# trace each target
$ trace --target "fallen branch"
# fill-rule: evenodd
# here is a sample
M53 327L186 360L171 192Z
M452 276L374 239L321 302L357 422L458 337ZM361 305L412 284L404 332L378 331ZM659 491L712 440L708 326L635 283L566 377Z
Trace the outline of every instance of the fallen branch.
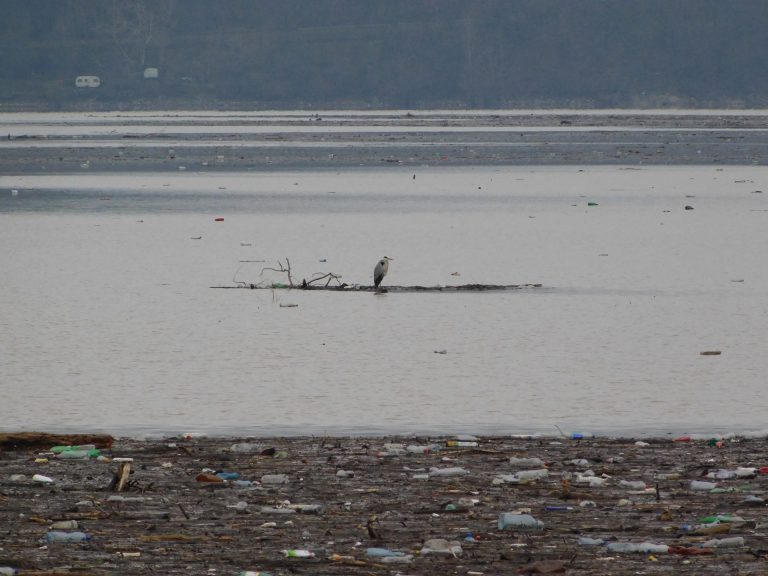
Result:
M331 272L321 275L308 281L307 280L303 280L301 288L306 289L311 286L314 282L318 282L324 279L328 279L323 287L328 287L332 281L336 281L336 285L340 287L345 286L341 281L341 275Z
M294 287L291 274L291 267L289 259L286 256L286 266L283 266L282 262L278 261L279 269L275 268L267 267L262 268L260 276L264 274L262 273L267 270L284 273L286 273L288 280L290 289ZM268 287L272 289L272 286Z

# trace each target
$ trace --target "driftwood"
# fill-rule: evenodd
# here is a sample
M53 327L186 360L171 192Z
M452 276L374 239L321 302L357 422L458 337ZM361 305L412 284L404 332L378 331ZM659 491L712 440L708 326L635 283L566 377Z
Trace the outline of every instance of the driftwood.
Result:
M229 289L268 289L272 290L281 289L311 290L384 293L391 292L401 293L412 292L441 292L486 291L502 291L540 288L544 285L539 283L503 285L483 284L472 284L449 286L421 286L417 285L409 286L390 286L377 288L369 285L350 285L346 284L332 285L313 285L308 282L304 282L300 285L288 285L280 283L266 284L257 284L240 282L235 286L214 286L210 288Z
M92 444L99 448L111 448L112 444L114 440L112 436L101 434L57 434L41 432L17 432L15 433L0 433L0 450L37 449L47 449L53 446L60 445L81 445Z

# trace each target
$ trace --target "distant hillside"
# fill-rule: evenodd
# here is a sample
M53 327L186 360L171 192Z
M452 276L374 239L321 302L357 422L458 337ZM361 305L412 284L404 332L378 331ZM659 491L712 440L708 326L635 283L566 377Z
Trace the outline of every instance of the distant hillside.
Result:
M1 109L195 108L228 107L270 108L587 107L768 107L768 2L761 0L366 0L0 0L0 105ZM77 75L99 76L99 87L75 87Z

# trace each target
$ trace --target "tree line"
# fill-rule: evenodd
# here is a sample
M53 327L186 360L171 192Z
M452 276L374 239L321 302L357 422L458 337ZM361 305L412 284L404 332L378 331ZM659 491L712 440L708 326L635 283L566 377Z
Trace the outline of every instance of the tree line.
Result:
M490 108L535 106L582 107L735 106L768 106L768 46L763 37L768 25L768 5L762 0L489 0L27 0L0 0L0 106L40 106L53 108L170 106L331 107L421 108L440 107ZM98 75L102 84L96 89L74 87L77 75ZM158 78L144 78L146 68L158 68Z

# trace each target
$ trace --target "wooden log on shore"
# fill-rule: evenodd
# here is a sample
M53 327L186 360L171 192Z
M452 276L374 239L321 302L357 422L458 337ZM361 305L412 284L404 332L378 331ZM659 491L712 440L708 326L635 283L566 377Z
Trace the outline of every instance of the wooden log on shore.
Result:
M53 446L60 445L83 445L92 444L99 448L111 448L114 439L112 436L103 434L57 434L41 432L17 432L13 433L0 433L0 450L39 449L47 449Z

